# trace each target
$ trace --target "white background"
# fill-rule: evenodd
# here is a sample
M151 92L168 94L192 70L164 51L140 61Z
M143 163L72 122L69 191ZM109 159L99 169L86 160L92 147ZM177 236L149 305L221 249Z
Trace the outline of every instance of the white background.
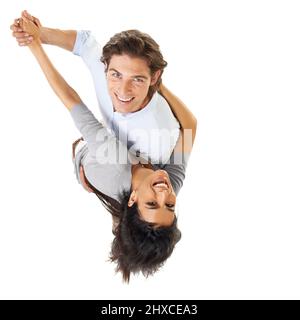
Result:
M116 1L0 1L0 56L1 109L0 124L1 143L0 242L0 299L300 299L299 221L300 161L299 139L300 135L299 87L300 83L299 9L298 1ZM198 133L184 185L179 197L179 223L183 236L172 256L158 273L147 279L141 276L133 276L129 285L123 284L120 275L114 274L114 265L107 261L112 238L111 219L95 196L84 191L75 178L71 157L71 143L80 136L67 110L52 92L29 50L16 45L9 28L14 18L18 17L23 8L39 18L44 26L65 29L91 29L99 41L104 43L115 33L132 27L148 33L161 45L161 49L169 64L164 75L164 83L185 102L198 118ZM74 88L97 117L101 118L89 73L79 58L66 51L48 46L47 51L57 68Z

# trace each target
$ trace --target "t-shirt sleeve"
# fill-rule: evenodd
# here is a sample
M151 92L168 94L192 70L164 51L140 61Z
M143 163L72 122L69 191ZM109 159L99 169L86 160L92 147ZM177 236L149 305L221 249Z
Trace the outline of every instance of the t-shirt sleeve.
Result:
M93 79L95 91L97 96L97 98L102 115L107 127L111 128L111 118L113 110L113 106L108 90L104 63L101 62L102 48L91 33L91 31L81 30L77 32L75 44L73 50L73 54L81 57L84 63L88 69Z
M77 30L76 38L72 53L76 55L81 57L88 68L92 68L95 63L99 63L99 65L103 65L103 69L104 71L104 66L100 61L101 54L102 52L102 48L91 33L91 31L87 30L79 30L78 32Z
M97 142L102 136L107 135L106 129L101 122L98 121L93 114L87 107L85 104L81 103L77 104L71 108L70 113L77 128L79 130L87 144L89 151L92 156L96 155Z
M180 153L176 153L173 151L169 160L168 163L163 165L162 169L168 172L170 179L172 185L175 193L177 195L182 187L184 179L185 179L185 174L187 165L190 155L190 153L186 153L184 154Z

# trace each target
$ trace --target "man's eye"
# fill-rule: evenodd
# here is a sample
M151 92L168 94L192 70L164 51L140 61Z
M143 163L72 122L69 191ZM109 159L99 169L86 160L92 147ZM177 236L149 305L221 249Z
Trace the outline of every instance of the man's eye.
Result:
M145 81L143 79L139 78L134 78L134 81L137 82L143 83Z
M120 74L115 72L111 74L113 75L111 76L118 78L120 77Z

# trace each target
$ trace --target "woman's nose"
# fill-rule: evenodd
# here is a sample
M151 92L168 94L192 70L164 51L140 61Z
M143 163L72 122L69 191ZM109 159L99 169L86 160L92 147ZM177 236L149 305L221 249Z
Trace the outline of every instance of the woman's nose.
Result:
M171 192L170 190L165 190L161 189L163 190L157 190L156 194L157 202L161 205L163 205L167 200L168 199Z

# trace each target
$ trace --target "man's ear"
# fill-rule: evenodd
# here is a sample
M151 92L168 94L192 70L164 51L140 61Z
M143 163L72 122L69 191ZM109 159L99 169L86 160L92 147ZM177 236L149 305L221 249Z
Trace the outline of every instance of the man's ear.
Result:
M157 81L161 74L161 70L156 71L152 76L151 79L151 84L150 84L151 86L155 85Z
M134 190L133 190L128 201L128 207L132 207L135 202L136 202L137 198L137 192Z

